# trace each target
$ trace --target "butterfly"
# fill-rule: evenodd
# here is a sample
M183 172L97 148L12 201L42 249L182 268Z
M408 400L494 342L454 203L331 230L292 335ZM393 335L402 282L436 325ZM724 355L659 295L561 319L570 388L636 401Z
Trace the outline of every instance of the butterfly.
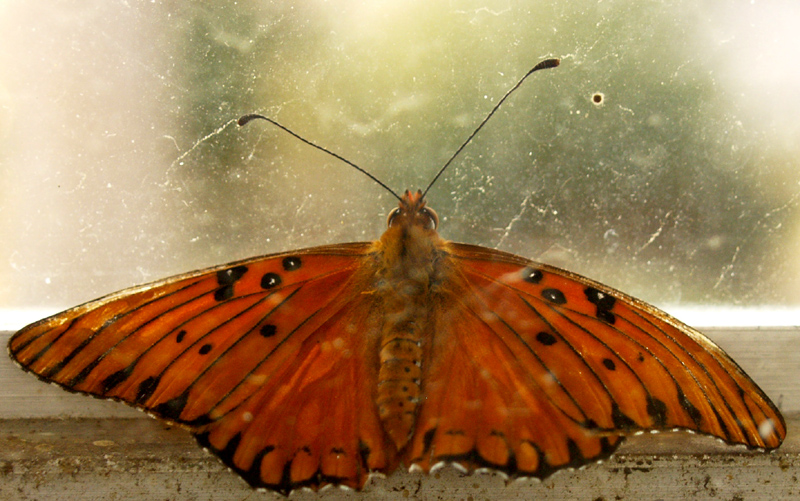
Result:
M702 334L652 306L588 278L498 250L447 241L438 235L439 217L427 204L424 191L406 191L388 216L387 229L378 241L322 246L252 258L181 275L114 293L29 325L10 338L9 353L23 368L68 390L121 401L184 428L252 486L287 493L303 487L318 489L331 484L360 490L372 473L390 473L401 465L424 473L449 463L466 472L487 468L515 477L546 477L559 469L579 467L610 456L626 436L646 431L682 429L718 437L726 442L761 449L778 448L786 434L786 423L775 405L726 353ZM535 67L509 91L458 151L462 150L498 107L532 72L559 64L549 59ZM264 118L315 147L327 151L268 118L252 115L240 119Z

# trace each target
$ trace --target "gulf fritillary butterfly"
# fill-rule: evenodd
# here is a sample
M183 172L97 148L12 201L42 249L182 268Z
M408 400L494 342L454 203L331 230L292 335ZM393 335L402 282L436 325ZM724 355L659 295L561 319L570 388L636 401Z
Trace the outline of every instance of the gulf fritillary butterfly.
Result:
M487 467L514 476L545 477L562 468L577 467L609 456L626 436L648 430L687 429L753 448L770 449L780 446L787 429L779 411L759 387L713 341L652 306L585 277L497 250L443 240L437 233L438 217L426 204L423 192L406 191L388 218L388 229L378 241L324 246L259 257L181 275L105 296L25 327L8 342L11 356L25 369L68 390L121 401L190 430L197 440L252 485L286 493L296 488L335 485L361 489L371 472L389 473L401 464L425 472L449 462L466 471ZM510 90L437 175L435 180L513 91L534 71L559 65L555 59L538 64ZM358 168L339 156L300 138Z

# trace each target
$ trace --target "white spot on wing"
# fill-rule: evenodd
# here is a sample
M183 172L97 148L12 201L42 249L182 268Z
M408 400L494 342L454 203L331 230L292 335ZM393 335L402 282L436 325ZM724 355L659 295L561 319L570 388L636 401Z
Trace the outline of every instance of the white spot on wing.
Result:
M450 463L453 468L460 472L464 474L468 474L469 471L466 467L459 463L453 462L455 463Z
M420 465L416 463L413 463L408 469L409 473L423 473L424 471Z
M446 462L442 461L436 463L430 468L430 472L431 474L438 470L443 469L447 464Z
M761 438L766 441L770 436L774 434L775 428L774 423L772 419L768 419L761 422L758 427L758 432Z

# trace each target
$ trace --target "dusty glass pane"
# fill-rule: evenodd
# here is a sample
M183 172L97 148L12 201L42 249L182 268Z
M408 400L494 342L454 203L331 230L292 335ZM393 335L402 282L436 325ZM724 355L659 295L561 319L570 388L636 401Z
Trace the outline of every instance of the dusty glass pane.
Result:
M56 310L133 284L253 255L334 242L377 238L394 203L391 195L354 170L262 122L239 130L233 122L241 114L260 111L366 168L397 191L424 186L510 86L542 57L562 57L562 67L535 75L511 98L428 195L446 238L498 248L563 266L658 304L798 307L800 303L800 274L796 250L800 244L800 189L798 109L800 7L794 2L469 2L219 2L214 4L74 2L38 3L11 1L0 6L0 220L0 297L4 307Z

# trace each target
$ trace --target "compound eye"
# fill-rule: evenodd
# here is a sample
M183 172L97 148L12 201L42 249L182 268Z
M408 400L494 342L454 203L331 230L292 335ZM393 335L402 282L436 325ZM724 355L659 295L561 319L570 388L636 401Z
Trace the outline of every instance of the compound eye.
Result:
M399 207L395 208L391 211L390 212L387 217L387 227L392 227L395 223L397 221L397 217L401 214L401 211Z
M426 207L425 207L420 211L420 215L428 220L426 225L427 229L434 230L438 227L439 221L438 216L434 210Z

